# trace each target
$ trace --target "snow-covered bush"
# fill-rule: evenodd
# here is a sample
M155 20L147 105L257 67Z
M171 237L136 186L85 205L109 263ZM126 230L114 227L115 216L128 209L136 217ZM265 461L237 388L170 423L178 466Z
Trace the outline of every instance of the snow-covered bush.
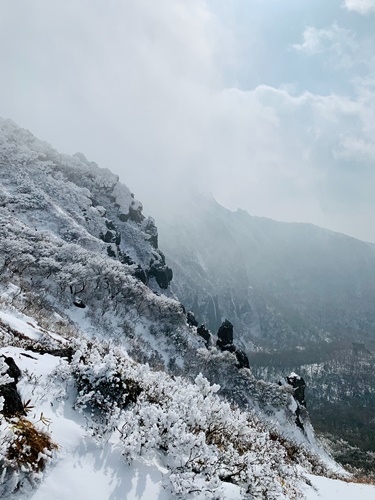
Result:
M199 491L207 494L209 498L220 497L224 483L228 482L238 485L246 495L251 495L255 498L300 498L297 484L301 480L293 461L288 455L286 447L272 436L254 413L242 411L221 399L217 394L220 387L209 383L202 375L198 375L193 384L180 377L171 377L162 372L153 372L145 365L138 365L122 354L120 350L97 342L82 342L72 360L72 368L78 389L76 405L88 418L88 427L98 438L119 431L125 458L129 463L143 456L157 456L169 472L165 476L166 486L174 496L184 498Z
M88 409L97 423L101 424L101 434L112 432L117 423L117 419L121 411L126 408L130 403L134 403L143 389L138 380L129 376L124 365L117 356L105 348L100 348L97 344L94 348L92 343L88 343L84 352L78 350L75 354L73 360L73 373L78 391L75 407L81 411Z
M271 440L268 432L253 414L241 412L220 399L215 393L219 390L219 386L212 386L199 374L195 380L195 384L189 384L182 379L173 380L164 378L159 386L149 388L142 392L131 412L124 414L125 421L121 428L125 456L130 460L151 450L162 452L164 457L163 465L170 469L169 488L174 495L184 498L188 495L197 491L219 494L223 482L229 482L241 486L245 492L259 498L281 498L288 488L290 493L298 494L295 485L298 475L296 469L288 463L285 449Z

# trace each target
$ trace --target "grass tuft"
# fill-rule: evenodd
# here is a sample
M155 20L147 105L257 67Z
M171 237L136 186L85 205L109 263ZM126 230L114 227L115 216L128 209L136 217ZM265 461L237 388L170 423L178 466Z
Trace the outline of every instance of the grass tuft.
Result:
M9 464L12 468L17 470L21 469L26 471L35 472L39 472L43 471L49 458L51 457L53 451L59 447L53 442L48 434L37 429L32 422L23 417L21 417L11 423L14 437L10 446L8 449L6 458Z

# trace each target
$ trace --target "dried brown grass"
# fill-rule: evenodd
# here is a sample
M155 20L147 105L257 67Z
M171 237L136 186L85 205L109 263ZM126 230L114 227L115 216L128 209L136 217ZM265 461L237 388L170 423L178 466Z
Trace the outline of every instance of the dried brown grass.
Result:
M18 469L22 468L30 471L37 472L44 470L47 460L58 447L51 439L49 434L37 429L34 424L24 417L21 417L11 424L14 436L14 439L8 449L6 458L10 465L14 468Z

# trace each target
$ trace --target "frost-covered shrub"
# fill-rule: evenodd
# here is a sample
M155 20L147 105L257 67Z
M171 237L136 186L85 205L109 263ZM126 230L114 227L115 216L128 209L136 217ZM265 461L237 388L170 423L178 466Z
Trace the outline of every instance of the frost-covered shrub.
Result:
M286 488L297 497L296 480L299 474L288 462L285 448L272 441L267 431L254 415L233 408L217 396L218 386L212 386L199 374L195 380L195 384L189 384L182 379L159 379L159 384L145 389L130 412L123 415L125 421L121 428L121 434L124 445L124 454L130 461L140 455L154 451L162 451L164 458L164 464L170 471L169 480L169 488L174 495L182 497L197 491L204 491L219 494L223 482L230 482L238 485L256 498L279 498L283 496Z
M130 403L135 403L143 389L139 381L127 373L126 365L113 352L97 343L90 342L81 344L74 356L72 362L73 373L78 392L75 405L80 411L90 410L91 415L100 426L103 433L110 433L116 426L118 416L123 409L127 408Z
M223 498L225 483L232 483L242 490L244 498L304 498L298 487L303 480L296 466L300 465L311 471L328 472L317 457L292 439L282 436L277 428L272 429L252 411L244 411L219 397L219 386L210 384L202 375L198 375L192 383L182 377L172 377L163 372L152 371L147 365L137 364L112 344L81 339L77 343L71 366L60 365L54 376L64 378L73 376L78 389L75 406L84 413L88 426L94 436L107 439L119 432L123 455L129 463L143 456L158 460L168 472L164 474L165 485L175 498L185 498L199 491L208 498Z
M24 417L10 419L12 420L7 422L4 418L0 423L0 468L1 472L0 477L0 497L9 494L20 488L21 484L26 480L32 484L41 479L41 473L52 459L53 453L58 447L52 440L49 434L37 428L37 426Z

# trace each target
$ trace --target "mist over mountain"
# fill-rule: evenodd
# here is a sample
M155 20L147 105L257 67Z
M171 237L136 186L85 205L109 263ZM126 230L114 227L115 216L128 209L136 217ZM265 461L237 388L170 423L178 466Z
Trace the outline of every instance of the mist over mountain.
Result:
M302 375L307 383L308 406L315 427L326 436L333 436L333 442L343 438L350 443L336 448L335 454L341 461L373 470L375 465L371 454L375 446L375 428L372 415L375 409L373 364L375 360L375 245L308 224L278 222L270 219L254 217L242 210L230 211L221 206L211 197L196 197L159 221L160 238L169 263L174 270L173 290L181 301L194 312L198 320L216 331L224 318L233 323L236 342L248 355L251 370L260 378L269 381L277 380L291 370Z
M198 319L216 330L224 318L230 319L241 338L242 346L250 351L257 347L284 349L299 345L342 339L358 340L371 339L375 333L375 246L310 224L278 222L270 219L254 217L242 210L230 211L219 205L213 198L195 196L191 201L158 221L163 248L175 273L172 288L183 303L195 313Z

